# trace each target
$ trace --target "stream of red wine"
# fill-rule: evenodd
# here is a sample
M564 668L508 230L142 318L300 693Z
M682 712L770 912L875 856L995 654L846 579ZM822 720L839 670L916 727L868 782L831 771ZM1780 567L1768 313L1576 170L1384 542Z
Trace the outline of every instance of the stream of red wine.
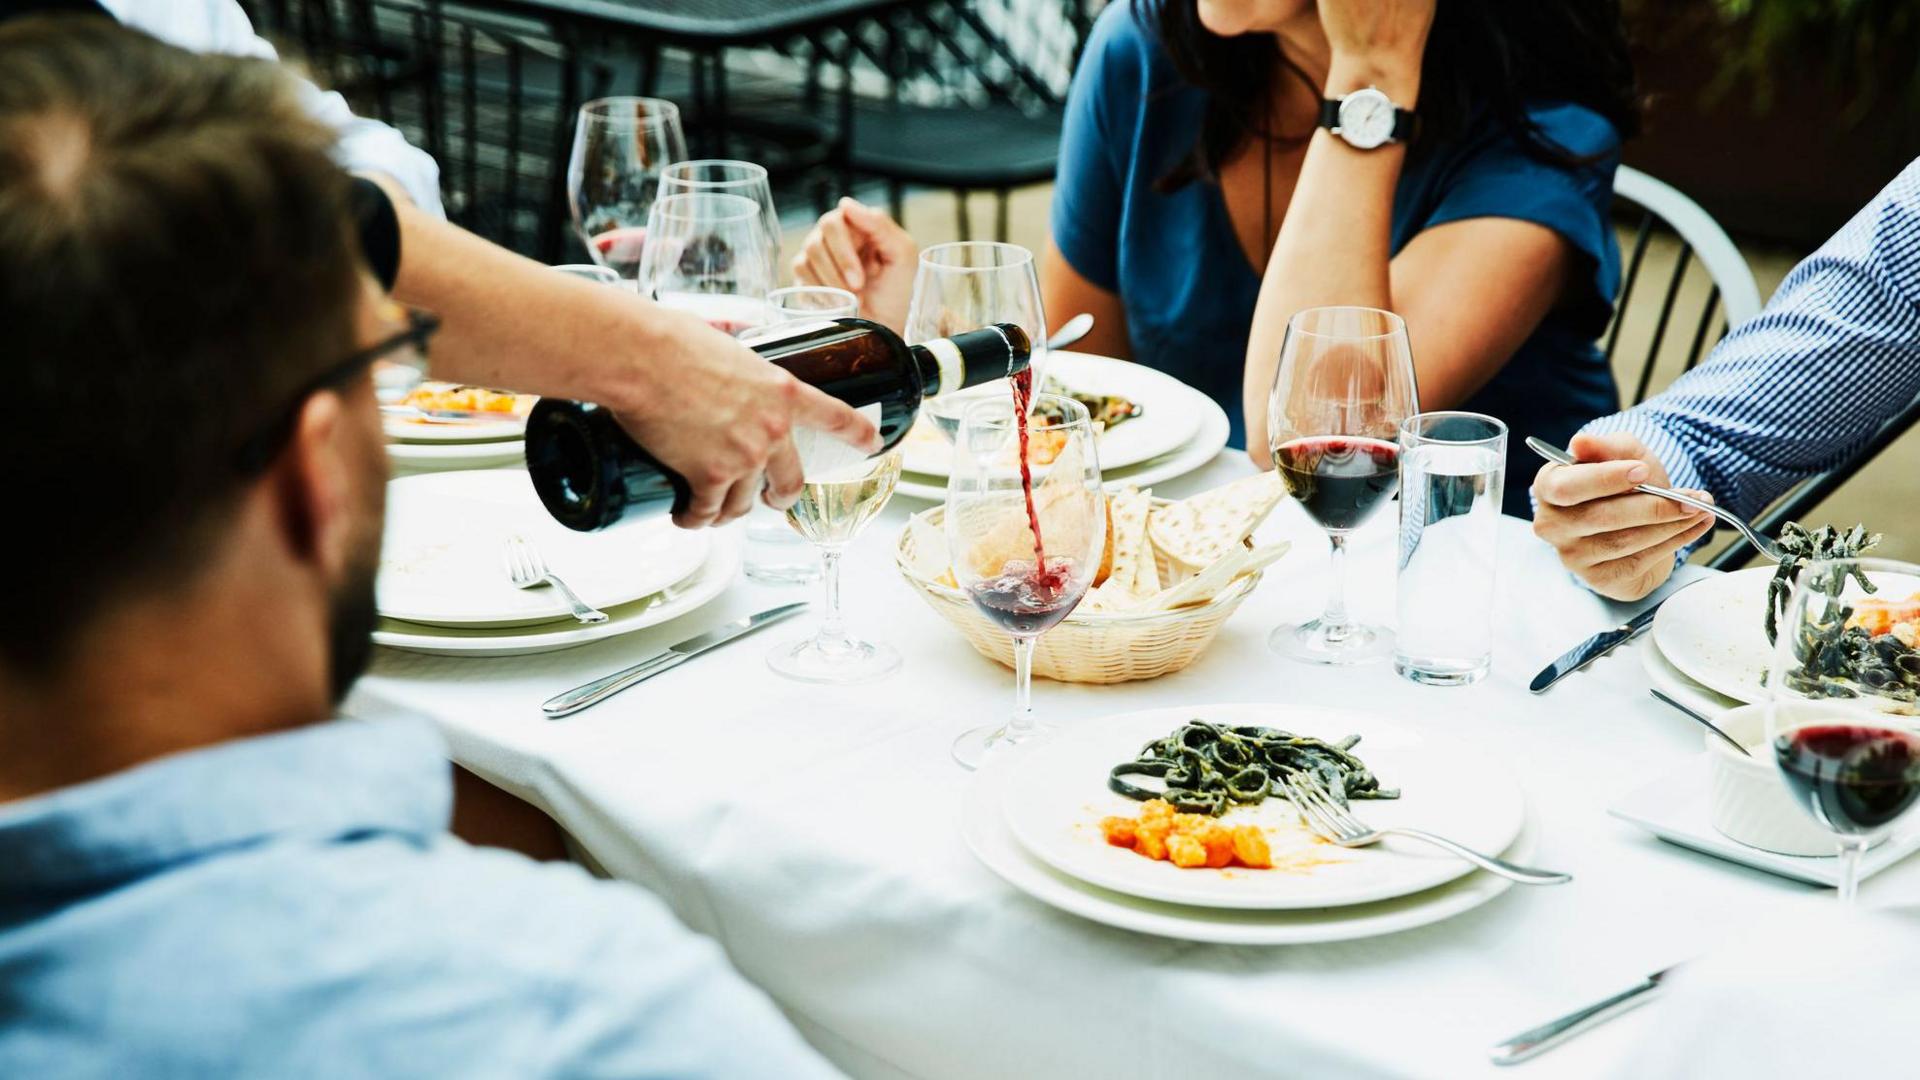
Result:
M1036 574L1045 576L1047 566L1041 529L1034 498L1030 461L1029 413L1033 389L1032 367L1026 367L1010 376L1012 387L1020 457L1020 470L1026 509L1034 541Z

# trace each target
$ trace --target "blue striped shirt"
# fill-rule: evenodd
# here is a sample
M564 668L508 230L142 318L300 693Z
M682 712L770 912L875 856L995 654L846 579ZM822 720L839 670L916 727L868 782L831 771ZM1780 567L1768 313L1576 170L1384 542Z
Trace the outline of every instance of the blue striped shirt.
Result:
M1735 513L1752 517L1801 480L1838 465L1861 448L1882 424L1920 395L1920 160L1916 160L1822 247L1792 270L1763 312L1735 329L1700 366L1642 405L1586 425L1586 433L1628 432L1639 438L1663 464L1675 486L1705 489Z

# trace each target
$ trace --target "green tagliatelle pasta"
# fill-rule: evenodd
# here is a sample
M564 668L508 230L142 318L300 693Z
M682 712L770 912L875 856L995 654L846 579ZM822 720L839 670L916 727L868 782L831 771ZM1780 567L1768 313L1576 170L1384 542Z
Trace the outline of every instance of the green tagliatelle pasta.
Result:
M1257 804L1270 795L1286 797L1284 780L1293 773L1309 773L1343 805L1350 799L1395 799L1400 791L1385 788L1361 760L1349 751L1360 741L1356 734L1334 743L1259 726L1224 727L1194 719L1164 738L1148 743L1134 759L1112 767L1108 785L1114 792L1139 800L1163 798L1179 811L1219 816L1234 804ZM1147 789L1124 778L1131 776L1160 777L1166 790Z

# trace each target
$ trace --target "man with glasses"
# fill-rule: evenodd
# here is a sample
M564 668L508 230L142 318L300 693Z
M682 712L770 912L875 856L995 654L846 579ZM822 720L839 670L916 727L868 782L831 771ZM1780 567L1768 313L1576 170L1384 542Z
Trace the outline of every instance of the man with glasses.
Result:
M424 723L328 719L367 660L387 469L369 365L417 360L435 326L386 302L366 271L347 212L349 180L329 159L334 134L305 116L290 78L267 62L194 56L103 20L23 20L0 26L0 357L14 407L0 430L0 490L8 504L10 586L0 630L0 1076L830 1076L770 1003L642 890L461 843L446 833L452 789L442 744Z

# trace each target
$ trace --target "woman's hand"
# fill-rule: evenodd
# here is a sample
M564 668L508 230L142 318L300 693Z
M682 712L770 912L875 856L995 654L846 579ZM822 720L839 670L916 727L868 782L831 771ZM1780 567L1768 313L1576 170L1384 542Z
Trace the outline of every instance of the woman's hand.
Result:
M1436 0L1320 0L1318 10L1331 50L1330 93L1345 93L1377 82L1393 97L1398 89L1386 83L1409 77L1417 82L1427 37L1434 19ZM1394 99L1404 107L1411 107L1411 100Z
M918 248L911 236L885 213L844 196L836 208L822 216L803 242L803 248L791 263L796 282L844 288L859 297L861 316L881 323L898 332L903 332L917 265Z

